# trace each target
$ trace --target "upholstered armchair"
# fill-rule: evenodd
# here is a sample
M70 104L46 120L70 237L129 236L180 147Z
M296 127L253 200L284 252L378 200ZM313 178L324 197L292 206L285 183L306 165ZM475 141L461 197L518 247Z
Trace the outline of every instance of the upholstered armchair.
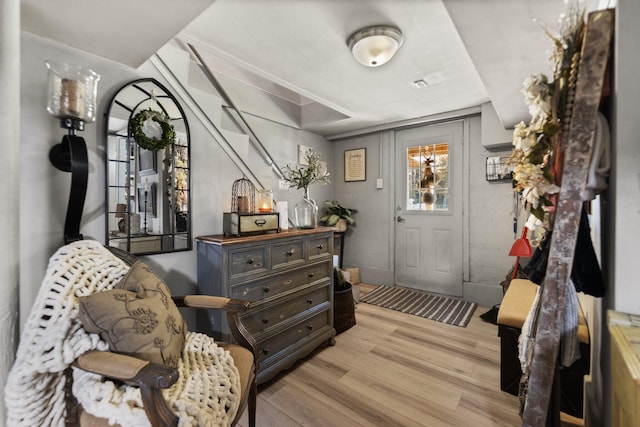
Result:
M9 425L14 426L97 426L118 425L122 426L235 425L248 405L249 426L254 426L257 394L255 342L238 320L238 314L250 308L248 302L226 298L200 295L171 298L167 287L148 267L125 252L109 250L94 240L72 242L61 248L51 257L47 273L22 335L15 363L10 372L5 391ZM178 307L225 311L236 344L218 343L206 335L188 331Z

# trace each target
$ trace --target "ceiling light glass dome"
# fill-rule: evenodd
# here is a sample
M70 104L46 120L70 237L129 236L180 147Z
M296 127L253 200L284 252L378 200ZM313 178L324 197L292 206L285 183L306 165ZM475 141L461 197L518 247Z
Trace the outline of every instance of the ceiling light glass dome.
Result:
M356 59L362 64L369 67L376 67L384 64L390 60L401 46L403 42L403 36L401 31L397 28L389 26L372 26L359 30L351 35L348 41L348 45Z

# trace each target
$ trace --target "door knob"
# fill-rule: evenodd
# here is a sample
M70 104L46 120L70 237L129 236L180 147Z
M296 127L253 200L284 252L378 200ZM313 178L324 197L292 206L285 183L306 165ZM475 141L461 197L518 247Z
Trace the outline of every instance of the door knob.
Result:
M406 221L405 219L400 216L397 216L396 218L397 222L401 223Z

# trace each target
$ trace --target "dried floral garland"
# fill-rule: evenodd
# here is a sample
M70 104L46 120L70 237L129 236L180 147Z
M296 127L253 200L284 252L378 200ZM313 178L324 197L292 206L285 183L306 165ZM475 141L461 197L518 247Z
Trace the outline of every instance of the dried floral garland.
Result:
M186 145L182 145L183 143L173 145L173 155L166 158L163 162L166 166L166 170L168 177L166 181L169 187L166 193L168 199L172 210L179 212L186 209L185 205L188 203L188 192L189 188L188 181L188 170L189 166L188 159L188 149Z
M514 191L521 193L525 212L529 214L526 225L530 230L541 229L540 240L551 226L549 214L553 209L553 198L559 191L558 149L562 135L562 131L566 131L571 117L573 98L575 91L575 78L584 27L584 11L574 6L561 20L558 36L553 36L550 31L546 30L547 35L553 40L555 50L551 59L555 63L552 82L543 74L533 75L525 80L522 92L531 117L528 125L522 122L515 126L513 134L513 149L507 168L513 171L513 179Z
M166 114L153 110L151 108L138 112L130 121L130 125L131 133L134 139L139 146L147 150L156 151L163 149L167 147L175 142L176 134L174 127L169 118ZM145 132L145 127L154 127L159 126L162 132L160 138L149 136Z

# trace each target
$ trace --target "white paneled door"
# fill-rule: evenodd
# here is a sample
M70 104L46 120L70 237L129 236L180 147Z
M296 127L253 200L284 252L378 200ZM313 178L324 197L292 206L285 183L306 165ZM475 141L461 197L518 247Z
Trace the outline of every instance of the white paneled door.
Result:
M398 131L395 135L396 153L395 272L395 283L399 285L452 296L462 296L463 268L463 121L458 121Z

